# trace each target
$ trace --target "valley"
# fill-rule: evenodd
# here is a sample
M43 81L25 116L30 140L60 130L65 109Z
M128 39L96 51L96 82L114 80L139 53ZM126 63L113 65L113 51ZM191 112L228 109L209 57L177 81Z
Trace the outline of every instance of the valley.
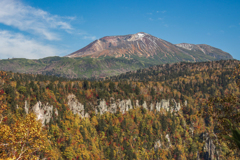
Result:
M207 158L235 159L239 156L236 149L230 149L232 144L222 138L214 128L216 124L211 117L205 118L198 114L204 107L208 107L208 101L213 97L219 97L233 95L237 98L237 103L232 103L234 111L239 109L239 85L238 87L239 75L234 78L235 67L239 65L239 60L223 60L219 61L191 63L184 62L167 65L161 65L139 70L97 81L83 81L44 75L26 74L0 71L0 100L1 106L0 113L2 117L0 127L5 129L0 131L1 138L0 145L4 142L14 146L19 143L17 136L32 128L28 126L23 132L16 123L23 123L25 118L36 116L35 122L42 127L41 135L30 135L26 137L22 136L21 146L14 149L19 152L22 144L31 145L27 139L33 138L41 140L34 143L41 147L32 155L29 149L28 155L32 157L59 159L160 159L209 159ZM11 156L11 152L0 152L0 156ZM12 141L6 137L11 137L17 140ZM9 149L2 146L6 151ZM204 108L204 112L209 113Z

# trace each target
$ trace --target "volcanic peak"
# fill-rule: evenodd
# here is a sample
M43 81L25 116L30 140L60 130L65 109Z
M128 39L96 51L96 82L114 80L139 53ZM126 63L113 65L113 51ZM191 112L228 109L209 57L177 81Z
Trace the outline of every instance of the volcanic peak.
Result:
M93 58L111 56L116 58L121 57L128 57L133 56L149 58L149 57L153 58L157 58L161 61L169 62L173 58L175 63L175 61L202 61L202 55L207 55L204 60L223 59L232 59L231 55L219 49L206 45L202 44L198 45L185 43L177 44L175 45L171 43L143 32L139 32L135 34L122 35L118 36L107 36L94 41L85 47L73 53L66 56L71 58L78 57L84 57L89 56Z
M139 32L130 36L132 37L127 40L127 41L131 41L142 40L142 37L143 39L146 35L150 35L148 34L143 32Z

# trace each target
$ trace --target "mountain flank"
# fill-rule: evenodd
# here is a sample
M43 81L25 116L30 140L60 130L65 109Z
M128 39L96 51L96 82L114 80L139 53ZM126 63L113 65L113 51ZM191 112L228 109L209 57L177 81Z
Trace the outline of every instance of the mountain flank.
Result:
M217 59L215 60L224 59L232 59L232 56L228 53L216 48L204 44L196 45L185 43L177 44L175 45L171 43L143 32L138 32L140 33L126 35L122 36L107 36L94 41L85 47L71 54L66 56L71 58L78 57L84 57L89 56L95 58L102 56L112 56L116 58L121 57L131 58L131 56L135 56L147 58L156 58L163 62L166 59L173 59L181 61L193 61L210 60Z

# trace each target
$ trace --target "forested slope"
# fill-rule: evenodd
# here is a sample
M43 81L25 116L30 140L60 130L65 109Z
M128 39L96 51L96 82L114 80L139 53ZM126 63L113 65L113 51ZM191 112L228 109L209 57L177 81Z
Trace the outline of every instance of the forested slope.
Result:
M223 140L216 144L213 140L216 134L211 117L203 118L197 114L201 108L205 107L209 98L215 96L224 96L228 94L236 94L239 98L239 88L236 83L240 76L233 77L234 68L238 65L239 61L228 60L224 61L197 63L184 63L152 67L152 68L122 75L102 81L78 81L39 75L22 74L0 71L0 113L1 117L0 130L0 156L4 158L12 156L32 159L34 157L57 159L207 159L211 158L232 159L237 159L239 155L237 151L229 149L227 144ZM32 116L42 111L46 121L36 122ZM161 104L169 100L168 108L154 109L150 106ZM131 107L122 112L121 108L128 99L131 103ZM36 149L23 153L22 148L35 145ZM175 110L170 109L176 106L173 100L180 103L180 110ZM117 103L116 112L110 113L109 108L112 108ZM30 132L39 131L40 135L34 134L21 134ZM75 107L83 106L83 110L79 113ZM29 143L30 139L41 140L34 142ZM104 113L102 107L107 107ZM41 102L37 111L37 104ZM32 125L28 125L30 120Z

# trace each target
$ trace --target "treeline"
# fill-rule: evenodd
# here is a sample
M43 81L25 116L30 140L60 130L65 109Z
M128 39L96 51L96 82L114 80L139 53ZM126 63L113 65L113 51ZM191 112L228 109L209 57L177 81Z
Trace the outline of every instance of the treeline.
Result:
M121 74L117 76L113 76L109 78L109 79L113 81L124 80L145 81L164 81L172 79L183 76L189 76L193 74L198 74L201 72L206 72L209 74L216 71L217 70L222 70L223 68L228 69L226 68L231 69L238 65L239 64L239 60L222 60L218 61L198 62L195 63L191 62L182 62L170 64L166 64L160 65L155 66L144 69L140 69L136 71L131 71L124 74Z

